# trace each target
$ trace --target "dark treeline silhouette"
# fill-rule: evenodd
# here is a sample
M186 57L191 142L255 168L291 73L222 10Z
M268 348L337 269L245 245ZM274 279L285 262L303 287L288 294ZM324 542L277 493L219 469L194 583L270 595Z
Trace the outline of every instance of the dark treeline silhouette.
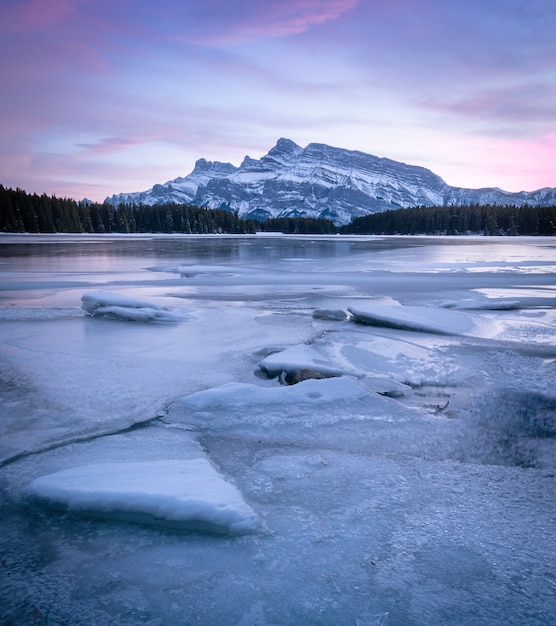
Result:
M283 218L272 218L267 220L259 225L260 230L265 231L278 232L288 234L334 234L339 231L332 221L318 218L291 218L285 217Z
M209 209L183 204L146 205L120 204L117 208L107 203L101 204L27 193L20 189L13 190L0 185L0 232L55 233L124 233L250 234L261 231L291 234L395 234L464 235L472 234L489 235L556 235L556 207L474 205L470 206L422 207L391 210L356 218L349 224L339 228L326 219L290 217L269 219L264 222L240 219L236 210Z
M347 234L399 234L464 235L475 234L491 236L496 235L556 235L556 206L549 207L478 205L469 206L421 207L393 210L372 214L354 219L351 223L343 227L340 232Z
M190 233L197 234L220 233L235 233L240 234L257 232L258 224L254 221L240 219L237 213L219 209L207 209L191 205L168 204L151 206L122 204L116 207L106 203L102 204L83 202L53 196L29 194L20 189L7 189L0 185L0 232L53 233Z

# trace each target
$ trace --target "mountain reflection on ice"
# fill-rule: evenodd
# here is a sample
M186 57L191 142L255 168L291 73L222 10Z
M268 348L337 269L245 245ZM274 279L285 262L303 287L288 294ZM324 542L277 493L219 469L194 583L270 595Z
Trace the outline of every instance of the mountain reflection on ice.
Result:
M556 410L556 258L554 241L541 238L485 238L66 236L0 235L0 496L2 504L0 562L0 613L5 624L260 624L420 624L550 624L556 622L555 520ZM239 511L254 512L243 534L215 532L194 515L217 521ZM164 519L173 505L188 521L183 528L166 528ZM87 303L102 303L112 315L93 316L80 308L85 294ZM174 481L179 470L198 467L198 483ZM70 489L50 507L49 496L67 478ZM310 378L291 387L284 383L302 369ZM174 323L156 323L154 312L163 311ZM358 322L348 314L349 309L363 313Z

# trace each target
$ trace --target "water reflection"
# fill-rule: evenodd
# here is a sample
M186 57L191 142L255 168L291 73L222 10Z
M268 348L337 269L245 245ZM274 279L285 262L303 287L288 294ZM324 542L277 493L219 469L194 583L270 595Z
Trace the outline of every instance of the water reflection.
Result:
M0 257L22 270L37 266L35 259L39 258L46 269L95 270L107 258L126 258L145 259L151 263L159 259L166 261L170 260L182 263L228 263L260 261L264 262L287 259L321 259L329 257L339 257L372 251L389 250L411 246L415 243L401 239L368 238L364 240L353 240L341 237L328 238L255 236L235 237L222 236L214 237L177 236L173 237L161 236L89 239L87 236L57 239L51 235L46 241L36 236L29 236L29 240L22 240L21 236L16 237L2 236L0 240Z
M471 267L495 261L513 262L517 265L527 260L549 265L556 264L553 244L548 241L531 241L526 238L483 239L412 237L276 236L176 236L160 235L138 236L120 236L0 235L0 266L2 270L23 271L33 270L68 272L125 271L136 270L162 263L193 264L224 264L271 263L310 260L321 262L327 259L348 259L355 264L357 255L361 261L370 266L388 259L389 269L396 271L423 269L428 265L438 270L443 264L464 265ZM398 251L395 255L385 254L393 251Z

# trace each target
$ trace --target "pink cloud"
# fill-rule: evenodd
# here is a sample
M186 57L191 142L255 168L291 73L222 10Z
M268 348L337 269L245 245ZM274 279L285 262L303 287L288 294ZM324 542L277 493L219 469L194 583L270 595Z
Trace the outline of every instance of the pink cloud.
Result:
M485 126L486 130L490 129L493 134L501 133L516 136L530 133L534 128L547 130L553 128L556 117L556 108L554 96L554 87L544 83L526 84L496 89L488 89L474 92L456 97L442 99L438 97L431 97L421 102L419 106L428 111L444 113L463 117Z
M116 154L131 147L147 143L155 138L153 136L143 136L109 137L100 139L92 143L79 143L75 146L82 149L84 153L90 156L98 157Z
M202 2L190 2L180 13L183 20L180 25L184 28L171 33L172 39L186 43L214 44L221 45L238 43L265 38L273 38L299 34L311 28L336 19L355 8L362 0L285 0L281 2L263 3L257 0L240 0L233 3L223 3L219 0L206 0Z
M427 149L421 156L421 162L441 176L451 185L470 188L489 187L499 187L510 192L531 191L546 187L556 187L556 172L553 165L556 161L556 132L550 132L534 138L485 137L478 135L438 136L432 146L427 145Z
M13 31L35 31L46 30L56 23L64 19L71 14L76 12L75 0L23 0L15 4L9 0L1 12L4 14L2 19L3 25L0 30Z
M270 5L262 14L254 16L253 22L246 21L243 25L239 25L239 35L243 29L243 36L247 38L265 36L279 37L303 32L313 26L322 24L336 19L359 4L358 0L299 0L294 2L285 2Z

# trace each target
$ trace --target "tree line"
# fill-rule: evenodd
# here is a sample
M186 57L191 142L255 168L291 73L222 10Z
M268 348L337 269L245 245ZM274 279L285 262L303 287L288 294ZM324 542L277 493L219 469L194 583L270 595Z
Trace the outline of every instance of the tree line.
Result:
M421 207L391 210L359 217L341 229L342 234L375 234L404 235L419 234L442 235L469 235L474 234L490 236L497 235L530 235L549 236L556 235L556 206L549 207L482 205L470 205L466 206Z
M276 232L287 234L335 234L339 231L332 221L318 218L291 218L286 217L282 218L271 218L260 224L259 228L263 231Z
M240 218L237 211L222 209L210 209L184 204L143 205L121 204L116 207L107 203L78 202L72 199L27 193L19 188L15 190L0 185L0 232L56 233L127 233L250 234L262 231L292 234L376 234L405 235L418 234L441 235L556 235L556 207L477 205L437 207L421 207L391 210L356 218L347 225L338 228L328 219L287 217L269 219L264 222Z
M192 205L178 204L170 204L149 206L143 205L121 204L116 207L107 203L76 202L75 200L53 196L29 194L20 189L13 190L0 185L0 232L54 233L185 233L198 234L221 233L240 234L256 232L257 223L252 220L241 220L237 213L221 209L207 209Z

